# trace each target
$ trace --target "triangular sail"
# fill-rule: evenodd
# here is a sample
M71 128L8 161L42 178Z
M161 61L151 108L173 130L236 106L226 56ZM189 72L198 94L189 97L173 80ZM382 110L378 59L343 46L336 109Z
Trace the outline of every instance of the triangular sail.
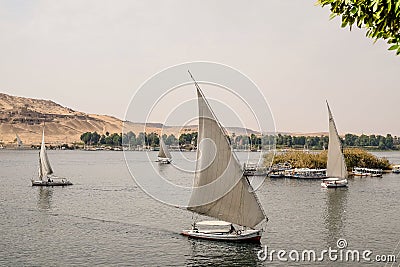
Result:
M16 134L17 146L18 147L22 147L23 146L23 142L22 141L18 135L19 134Z
M162 139L161 137L160 140L160 148L158 156L160 158L166 158L170 159L172 158L170 153L163 140Z
M222 127L217 120L196 82L195 82L198 98L199 116L198 146L196 160L196 171L193 189L188 209L195 212L216 218L243 226L254 227L266 219L264 212L247 178L243 176L243 172L240 165L232 151L228 140Z
M49 175L53 173L46 151L45 143L44 138L44 131L43 129L42 141L41 145L41 149L39 153L39 161L40 165L39 166L39 177L41 180L44 176Z
M348 174L347 173L347 169L344 157L342 150L342 146L334 120L328 103L327 101L327 105L329 116L329 138L328 151L327 172L327 176L332 177L343 178L347 178Z

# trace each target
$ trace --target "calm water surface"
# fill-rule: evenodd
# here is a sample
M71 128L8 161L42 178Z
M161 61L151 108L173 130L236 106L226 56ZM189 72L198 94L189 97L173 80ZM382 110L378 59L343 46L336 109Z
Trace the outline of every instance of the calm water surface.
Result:
M375 254L396 254L398 259L396 264L388 263L386 266L399 266L400 248L400 175L388 174L381 178L354 178L349 180L349 188L341 190L321 190L319 181L303 181L267 178L257 193L270 220L261 241L262 245L233 244L192 240L179 235L181 230L190 227L192 214L188 211L162 204L148 196L135 184L126 166L123 152L49 151L49 157L56 174L69 178L75 185L63 188L43 188L30 186L30 179L37 176L37 151L19 151L1 150L0 158L0 266L46 266L93 265L114 266L266 266L311 265L305 262L263 262L258 260L257 252L266 245L271 250L296 250L313 249L318 252L329 247L336 248L336 242L340 237L347 240L349 249L370 250ZM163 166L161 171L176 182L191 184L192 175L177 170L170 165ZM133 168L147 168L147 157L145 152L127 152ZM378 152L378 156L386 156L394 163L400 163L400 152ZM194 159L195 153L172 153L175 162L183 161L184 157ZM327 260L312 265L325 266L334 266L338 264ZM358 265L353 262L340 264L351 266ZM375 262L366 265L373 266L384 266ZM156 154L152 151L150 158L156 158ZM244 159L245 155L239 154L239 158Z

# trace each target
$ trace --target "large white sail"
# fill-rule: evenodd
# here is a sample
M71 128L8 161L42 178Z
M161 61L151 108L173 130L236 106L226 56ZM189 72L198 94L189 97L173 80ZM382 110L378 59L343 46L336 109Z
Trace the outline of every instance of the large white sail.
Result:
M329 116L329 140L328 149L327 172L327 177L347 178L348 174L347 173L347 169L344 157L343 155L341 143L336 126L328 103L327 101L327 105Z
M217 120L196 82L195 83L197 89L199 112L199 121L198 142L196 170L193 189L188 209L195 212L216 218L243 226L254 227L266 219L264 212L247 178L243 176L243 172L240 165L232 151L228 140L222 127Z
M44 128L43 130L42 141L41 145L41 149L39 153L39 177L41 180L44 176L49 175L53 173L46 151L45 143L44 138Z
M170 159L172 158L170 153L163 140L162 139L161 137L160 140L160 148L158 156L160 158L166 158Z

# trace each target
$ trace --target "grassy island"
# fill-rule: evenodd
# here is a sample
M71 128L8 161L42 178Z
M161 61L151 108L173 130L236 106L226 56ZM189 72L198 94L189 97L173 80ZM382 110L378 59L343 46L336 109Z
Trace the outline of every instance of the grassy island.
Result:
M315 152L308 152L297 150L292 150L276 154L273 160L273 164L285 163L286 162L290 163L294 168L326 168L327 160L327 151ZM347 148L343 150L346 163L348 170L350 170L354 167L362 167L382 169L386 170L391 169L389 161L385 158L381 158L377 157L370 153L362 149L356 148ZM267 164L271 162L270 157L272 156L268 153L265 157L265 163Z

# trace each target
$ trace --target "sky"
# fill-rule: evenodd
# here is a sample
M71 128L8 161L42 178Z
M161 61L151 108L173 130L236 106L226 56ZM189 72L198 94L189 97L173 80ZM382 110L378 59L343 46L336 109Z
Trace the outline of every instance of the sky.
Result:
M397 121L400 113L398 82L400 70L400 57L396 57L393 52L387 51L388 45L382 41L375 42L365 36L365 30L356 28L351 31L340 28L340 19L329 20L329 9L315 6L315 1L295 0L216 1L206 0L197 1L163 0L77 1L73 0L43 1L1 0L0 5L0 92L20 96L52 100L64 106L83 112L110 115L123 119L133 95L146 80L163 69L185 62L198 61L216 62L230 66L249 77L259 88L266 98L274 118L277 132L320 132L329 130L325 100L329 100L339 133L387 134L400 135L400 125ZM149 89L148 98L155 98Z

